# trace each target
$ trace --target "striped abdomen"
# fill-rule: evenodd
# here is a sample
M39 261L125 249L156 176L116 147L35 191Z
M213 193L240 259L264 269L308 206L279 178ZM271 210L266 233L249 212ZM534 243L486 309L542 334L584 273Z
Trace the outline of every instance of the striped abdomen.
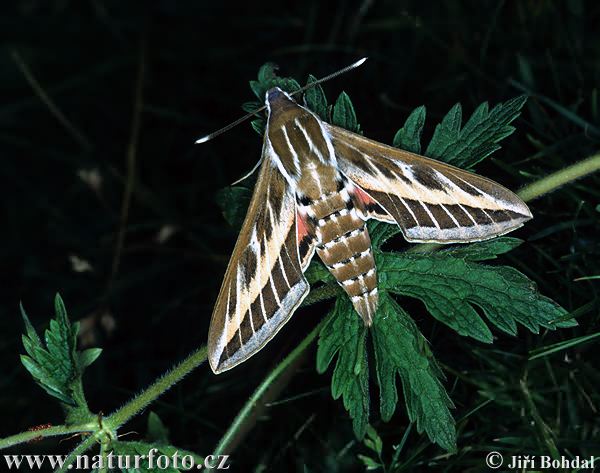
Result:
M367 326L371 325L378 304L377 277L376 269L371 246L371 240L364 220L360 217L361 203L350 190L346 182L340 190L327 194L309 203L311 221L317 244L317 254L349 296L355 309L363 319Z

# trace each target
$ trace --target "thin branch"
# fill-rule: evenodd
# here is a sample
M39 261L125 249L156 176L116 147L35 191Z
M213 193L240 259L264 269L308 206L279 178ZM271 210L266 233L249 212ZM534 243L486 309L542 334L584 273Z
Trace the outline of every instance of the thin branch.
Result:
M107 286L107 292L109 292L116 277L119 269L124 244L126 228L129 216L132 195L135 187L136 181L137 152L141 123L141 117L143 106L143 91L146 67L146 48L145 41L142 41L140 52L135 90L130 140L128 146L126 156L126 165L127 175L121 208L119 227L116 240L111 272Z
M31 70L22 58L18 51L14 49L11 52L11 57L24 76L26 80L40 100L44 103L51 113L59 122L73 137L86 152L92 149L92 144L68 119L46 92L34 76Z

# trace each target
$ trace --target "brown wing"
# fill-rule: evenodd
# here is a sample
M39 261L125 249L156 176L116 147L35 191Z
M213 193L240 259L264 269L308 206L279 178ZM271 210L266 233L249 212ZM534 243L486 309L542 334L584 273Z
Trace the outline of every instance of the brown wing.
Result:
M273 159L267 153L263 157L263 161L247 214L226 272L211 320L208 342L208 356L211 368L216 374L229 369L256 353L274 336L287 321L309 291L309 286L303 274L299 259L296 224L296 206L295 195L277 168Z
M340 170L375 202L367 208L365 216L389 222L396 222L401 228L406 240L413 242L436 242L443 243L481 241L509 232L519 227L533 216L526 204L516 195L496 182L435 160L385 145L337 127L326 124L326 128L330 134Z

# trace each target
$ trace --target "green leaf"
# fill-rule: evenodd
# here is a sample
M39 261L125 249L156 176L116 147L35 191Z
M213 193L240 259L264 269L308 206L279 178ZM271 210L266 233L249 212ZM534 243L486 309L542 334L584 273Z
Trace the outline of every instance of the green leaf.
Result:
M318 282L334 282L335 278L322 262L320 262L317 258L313 258L313 259L304 274L307 280L311 286Z
M320 333L317 355L317 371L321 373L325 372L335 356L338 355L331 384L333 398L337 399L341 396L345 407L352 418L355 435L361 440L364 436L368 425L369 405L368 380L368 363L366 349L366 337L367 331L361 320L354 311L348 298L344 296L337 299L332 314Z
M416 298L422 301L433 316L462 335L469 336L483 342L491 343L493 338L490 329L474 308L478 306L490 322L504 332L515 335L518 322L534 333L538 333L541 326L551 329L576 325L575 320L557 321L567 313L564 309L550 299L539 294L536 289L535 284L524 275L513 268L504 266L489 266L455 257L450 252L432 254L384 254L380 259L380 285L397 294Z
M318 115L321 120L327 121L329 120L328 113L328 106L325 94L320 84L316 84L318 85L308 88L304 94L305 105L312 111ZM317 79L310 74L307 83L308 84L316 83Z
M256 131L262 137L266 130L266 120L260 118L251 121L251 126L255 132Z
M386 292L382 290L378 313L374 321L372 330L377 374L377 381L380 388L380 407L382 419L386 422L390 420L395 410L398 398L396 387L396 374L400 375L409 419L416 423L418 432L426 432L430 439L448 451L453 451L456 447L456 434L454 421L449 410L453 405L439 379L439 370L425 340L412 320Z
M367 224L369 233L371 238L372 247L375 251L380 250L383 245L386 241L400 233L401 233L400 227L397 225L393 225L383 222L372 219L367 222Z
M57 293L55 300L55 318L50 321L49 327L45 332L44 343L39 337L21 305L21 311L25 326L26 333L22 337L23 344L27 355L21 355L22 363L36 381L47 393L61 401L71 418L77 417L82 418L89 414L83 393L81 379L84 369L92 363L101 353L101 349L89 349L78 353L76 346L76 339L80 324L70 324L63 301Z
M83 351L79 353L79 364L82 369L84 369L89 366L100 356L102 352L102 348L91 348Z
M126 442L116 440L111 443L112 449L111 453L115 456L119 455L123 458L129 457L131 461L130 467L117 470L126 473L152 473L158 470L169 473L178 473L188 471L193 471L197 469L197 465L204 465L204 459L192 452L170 445L137 441L130 441ZM169 466L164 468L158 468L157 462L157 458L163 455L169 457ZM185 456L185 461L193 461L194 468L190 469L183 466L191 466L191 464L182 465ZM134 468L133 461L136 455L140 460L139 468ZM173 455L177 455L177 463L180 468L174 468L172 459ZM153 464L151 469L148 457L153 449ZM211 465L217 462L215 458ZM203 469L197 471L205 471Z
M294 79L286 77L280 77L276 75L277 66L272 63L266 63L260 68L257 81L250 81L250 87L255 95L261 103L264 101L266 92L273 87L277 87L289 93L295 92L300 89L299 83Z
M366 431L366 437L363 442L366 446L375 452L378 456L382 456L383 444L382 439L378 434L376 430L369 424Z
M161 444L167 444L168 442L169 431L160 418L156 413L152 411L148 414L147 433L147 438L152 441Z
M240 186L230 186L222 189L217 192L215 199L221 210L226 221L234 228L240 228L244 219L250 200L252 194L252 190L246 187Z
M520 96L495 106L490 112L487 102L482 103L475 111L461 130L462 113L460 104L456 104L437 126L427 149L424 155L464 168L470 168L500 148L499 142L514 132L514 128L509 124L518 117L522 108L526 101L526 96Z
M358 453L357 458L363 463L367 470L374 470L382 467L382 465L376 460L370 457L363 455L359 454Z
M420 106L411 112L404 125L396 134L393 140L393 146L403 149L410 152L420 154L421 152L421 142L420 142L426 116L426 110L424 106Z
M357 121L356 113L349 97L344 91L339 96L333 108L332 121L333 125L339 126L355 133L361 133L360 126Z

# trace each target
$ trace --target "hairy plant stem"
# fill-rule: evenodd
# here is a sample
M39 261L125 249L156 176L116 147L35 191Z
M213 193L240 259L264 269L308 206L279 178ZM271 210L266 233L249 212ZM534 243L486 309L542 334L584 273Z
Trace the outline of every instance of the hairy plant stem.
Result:
M94 422L88 422L83 424L63 425L55 426L40 430L29 430L0 439L0 450L8 448L12 446L34 441L41 438L56 436L61 436L78 433L87 432L93 432L97 429L98 424Z

